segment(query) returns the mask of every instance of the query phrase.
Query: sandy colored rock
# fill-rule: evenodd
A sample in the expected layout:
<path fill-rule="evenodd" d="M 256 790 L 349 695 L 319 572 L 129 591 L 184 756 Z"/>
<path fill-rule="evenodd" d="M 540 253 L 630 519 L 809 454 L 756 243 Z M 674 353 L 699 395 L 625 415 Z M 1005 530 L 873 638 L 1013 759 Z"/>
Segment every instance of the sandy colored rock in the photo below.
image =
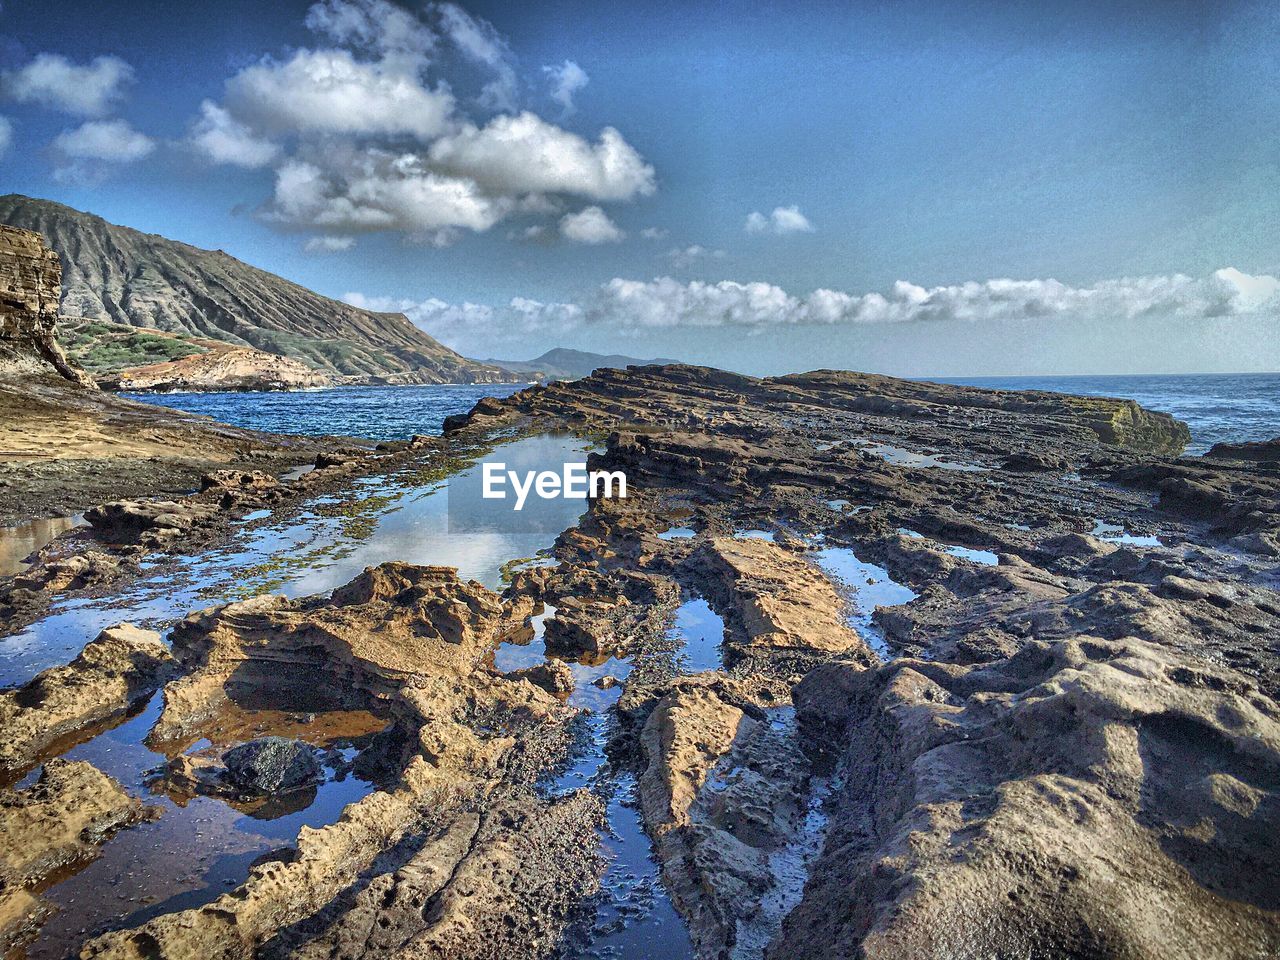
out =
<path fill-rule="evenodd" d="M 140 801 L 129 796 L 116 781 L 87 763 L 54 759 L 47 762 L 38 781 L 26 790 L 0 790 L 0 949 L 6 950 L 34 931 L 50 909 L 41 902 L 38 889 L 46 878 L 73 865 L 85 865 L 97 855 L 97 848 L 115 832 L 144 818 L 149 813 Z"/>
<path fill-rule="evenodd" d="M 773 853 L 801 842 L 809 769 L 791 727 L 773 724 L 766 714 L 725 701 L 713 685 L 702 685 L 696 676 L 660 700 L 650 715 L 639 740 L 647 765 L 638 785 L 645 826 L 657 845 L 665 885 L 687 922 L 699 957 L 733 956 L 735 946 L 757 951 L 766 944 L 800 893 L 796 878 L 780 874 Z"/>
<path fill-rule="evenodd" d="M 559 660 L 550 660 L 541 664 L 506 672 L 504 676 L 511 680 L 525 680 L 553 694 L 566 694 L 572 692 L 575 686 L 573 672 L 567 664 Z"/>
<path fill-rule="evenodd" d="M 396 782 L 348 806 L 336 823 L 317 829 L 302 828 L 293 858 L 258 865 L 240 888 L 203 907 L 160 916 L 138 928 L 100 936 L 84 947 L 84 958 L 249 958 L 277 933 L 316 914 L 393 846 L 447 811 L 487 795 L 521 762 L 538 764 L 536 745 L 543 730 L 549 737 L 573 711 L 540 688 L 489 673 L 484 664 L 497 638 L 514 628 L 514 618 L 497 597 L 478 584 L 461 582 L 453 569 L 392 563 L 369 569 L 321 603 L 261 597 L 192 615 L 174 630 L 174 650 L 189 673 L 165 687 L 165 710 L 150 735 L 155 743 L 194 735 L 230 694 L 246 689 L 287 702 L 292 685 L 328 684 L 350 698 L 350 705 L 385 711 L 410 740 Z M 518 743 L 522 760 L 510 758 Z M 556 912 L 547 904 L 547 923 Z"/>
<path fill-rule="evenodd" d="M 847 603 L 829 579 L 815 565 L 767 540 L 715 537 L 695 559 L 707 581 L 706 591 L 717 600 L 717 609 L 723 609 L 741 632 L 730 635 L 729 648 L 751 654 L 779 652 L 818 655 L 852 652 L 869 659 L 872 655 L 863 639 L 847 623 L 844 613 Z M 745 635 L 745 643 L 735 638 Z"/>
<path fill-rule="evenodd" d="M 126 712 L 128 708 L 157 689 L 173 665 L 173 659 L 157 633 L 122 624 L 102 631 L 69 665 L 47 669 L 23 687 L 0 693 L 0 771 L 13 772 L 28 766 L 56 742 Z"/>
<path fill-rule="evenodd" d="M 197 341 L 206 351 L 166 362 L 126 368 L 110 379 L 110 388 L 133 392 L 269 390 L 287 390 L 320 388 L 332 385 L 331 376 L 294 359 L 245 347 L 236 348 L 216 341 Z"/>
<path fill-rule="evenodd" d="M 975 668 L 905 659 L 868 671 L 833 663 L 814 670 L 796 690 L 801 720 L 843 760 L 845 784 L 829 840 L 798 908 L 768 956 L 919 958 L 1035 955 L 1044 951 L 1078 957 L 1240 957 L 1264 954 L 1280 944 L 1274 824 L 1280 809 L 1280 714 L 1274 703 L 1227 673 L 1142 640 L 1082 638 L 1050 644 L 1031 644 L 1011 658 Z"/>

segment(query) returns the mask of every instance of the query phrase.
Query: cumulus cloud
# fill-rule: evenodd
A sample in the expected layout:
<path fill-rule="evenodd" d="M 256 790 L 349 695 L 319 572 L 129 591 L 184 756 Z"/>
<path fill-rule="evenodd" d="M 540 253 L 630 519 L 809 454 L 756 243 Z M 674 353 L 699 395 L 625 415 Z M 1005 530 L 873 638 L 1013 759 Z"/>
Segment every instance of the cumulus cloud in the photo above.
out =
<path fill-rule="evenodd" d="M 469 125 L 453 135 L 441 138 L 430 147 L 429 158 L 436 167 L 470 178 L 498 193 L 556 193 L 581 196 L 600 201 L 624 200 L 654 192 L 654 171 L 614 128 L 606 128 L 595 144 L 545 121 L 529 111 L 515 116 L 500 115 L 481 128 Z"/>
<path fill-rule="evenodd" d="M 574 96 L 589 83 L 589 78 L 586 72 L 574 61 L 567 59 L 558 65 L 547 65 L 542 68 L 549 81 L 551 98 L 561 106 L 564 116 L 570 115 L 576 111 Z"/>
<path fill-rule="evenodd" d="M 782 326 L 837 327 L 841 325 L 867 326 L 931 321 L 958 324 L 1002 323 L 1043 324 L 1146 322 L 1156 325 L 1178 322 L 1207 323 L 1230 317 L 1273 317 L 1280 308 L 1280 278 L 1225 268 L 1198 279 L 1179 274 L 1112 279 L 1077 288 L 1052 280 L 993 280 L 927 288 L 901 280 L 888 291 L 855 294 L 823 288 L 800 297 L 768 282 L 683 282 L 666 276 L 647 281 L 615 278 L 599 286 L 580 303 L 546 303 L 519 297 L 499 306 L 473 303 L 451 304 L 435 298 L 419 301 L 346 295 L 346 301 L 373 309 L 402 311 L 438 339 L 467 350 L 496 338 L 537 333 L 559 335 L 590 326 L 621 334 L 681 328 L 724 328 L 749 334 Z"/>
<path fill-rule="evenodd" d="M 728 256 L 725 250 L 708 248 L 699 244 L 694 244 L 683 248 L 672 248 L 666 255 L 667 259 L 675 266 L 679 268 L 686 268 L 703 261 L 710 260 L 722 260 Z"/>
<path fill-rule="evenodd" d="M 394 62 L 403 70 L 419 66 L 427 62 L 437 47 L 437 35 L 415 13 L 387 0 L 323 0 L 309 8 L 305 21 L 309 29 L 339 44 L 381 59 Z"/>
<path fill-rule="evenodd" d="M 123 98 L 125 87 L 133 80 L 133 69 L 123 60 L 114 56 L 100 56 L 85 65 L 78 65 L 60 54 L 42 53 L 22 68 L 5 74 L 3 85 L 5 93 L 14 100 L 25 103 L 34 103 L 78 116 L 99 117 L 109 112 L 115 104 Z"/>
<path fill-rule="evenodd" d="M 487 230 L 510 212 L 510 201 L 484 195 L 472 181 L 444 176 L 424 167 L 418 156 L 361 150 L 326 168 L 305 160 L 291 159 L 278 167 L 273 202 L 266 216 L 288 226 L 305 226 L 349 233 L 398 230 L 435 245 L 448 245 L 455 237 L 455 227 L 479 231 Z"/>
<path fill-rule="evenodd" d="M 830 325 L 941 321 L 974 323 L 996 321 L 1106 321 L 1123 319 L 1198 320 L 1280 309 L 1280 280 L 1266 275 L 1252 276 L 1228 267 L 1201 279 L 1178 274 L 1115 279 L 1084 287 L 1072 287 L 1055 280 L 1018 280 L 1002 279 L 926 288 L 901 280 L 887 293 L 854 294 L 823 288 L 799 298 L 772 284 L 727 281 L 682 283 L 666 276 L 646 282 L 616 278 L 602 286 L 588 312 L 590 318 L 624 328 L 729 326 L 751 328 L 791 324 Z"/>
<path fill-rule="evenodd" d="M 805 215 L 799 210 L 798 206 L 793 205 L 788 207 L 777 207 L 767 216 L 755 210 L 746 217 L 745 230 L 750 235 L 774 234 L 779 235 L 813 232 L 814 228 Z"/>
<path fill-rule="evenodd" d="M 409 135 L 426 141 L 447 129 L 455 101 L 447 88 L 427 89 L 414 74 L 404 72 L 399 62 L 360 62 L 347 50 L 300 50 L 284 63 L 268 59 L 241 71 L 226 83 L 226 106 L 251 127 L 273 134 L 300 133 L 374 135 Z"/>
<path fill-rule="evenodd" d="M 647 227 L 640 231 L 641 237 L 647 240 L 661 240 L 666 238 L 670 232 L 667 229 L 658 227 Z"/>
<path fill-rule="evenodd" d="M 560 220 L 560 232 L 563 237 L 573 242 L 591 245 L 620 242 L 627 235 L 607 215 L 599 206 L 591 206 L 577 212 L 567 214 Z"/>
<path fill-rule="evenodd" d="M 138 160 L 150 154 L 155 148 L 155 141 L 136 130 L 124 120 L 89 121 L 76 128 L 62 132 L 53 141 L 54 150 L 61 156 L 74 159 L 97 160 L 112 163 L 125 163 Z"/>
<path fill-rule="evenodd" d="M 350 236 L 334 235 L 323 235 L 310 238 L 303 247 L 306 253 L 334 253 L 349 250 L 355 245 L 355 238 Z"/>
<path fill-rule="evenodd" d="M 201 106 L 201 116 L 192 127 L 190 140 L 193 146 L 213 162 L 233 165 L 251 169 L 267 166 L 276 160 L 281 151 L 279 145 L 257 135 L 247 126 L 239 122 L 225 109 L 206 99 Z"/>
<path fill-rule="evenodd" d="M 7 152 L 12 140 L 12 123 L 5 117 L 0 115 L 0 156 Z"/>
<path fill-rule="evenodd" d="M 305 22 L 322 42 L 315 48 L 302 47 L 281 58 L 266 57 L 229 77 L 221 101 L 206 101 L 191 129 L 190 144 L 213 161 L 247 167 L 275 167 L 274 195 L 259 207 L 259 216 L 280 228 L 347 235 L 383 230 L 405 232 L 410 238 L 443 246 L 463 231 L 484 232 L 509 216 L 560 214 L 570 198 L 600 203 L 628 200 L 655 192 L 655 171 L 615 128 L 604 128 L 594 142 L 515 106 L 519 91 L 512 51 L 493 26 L 451 3 L 428 4 L 416 11 L 384 0 L 322 0 L 311 7 Z M 456 86 L 438 74 L 450 50 L 481 69 L 488 80 L 478 99 L 487 107 L 504 111 L 483 121 L 467 116 Z"/>

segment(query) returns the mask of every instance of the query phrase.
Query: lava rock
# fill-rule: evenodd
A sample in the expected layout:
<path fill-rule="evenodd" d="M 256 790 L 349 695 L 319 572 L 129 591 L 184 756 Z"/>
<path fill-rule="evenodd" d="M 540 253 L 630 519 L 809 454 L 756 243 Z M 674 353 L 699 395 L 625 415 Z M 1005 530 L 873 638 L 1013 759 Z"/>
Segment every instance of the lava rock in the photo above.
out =
<path fill-rule="evenodd" d="M 261 794 L 270 794 L 288 791 L 313 784 L 322 777 L 322 769 L 313 749 L 309 745 L 282 737 L 268 736 L 243 743 L 227 751 L 223 756 L 228 778 L 239 788 Z"/>

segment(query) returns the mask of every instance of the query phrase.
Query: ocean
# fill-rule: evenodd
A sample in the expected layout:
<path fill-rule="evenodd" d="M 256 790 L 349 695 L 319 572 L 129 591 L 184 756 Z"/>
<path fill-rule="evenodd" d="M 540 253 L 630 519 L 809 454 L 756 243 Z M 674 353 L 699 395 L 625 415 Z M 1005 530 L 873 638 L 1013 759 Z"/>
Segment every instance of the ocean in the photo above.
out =
<path fill-rule="evenodd" d="M 335 434 L 373 439 L 402 439 L 421 433 L 439 433 L 445 416 L 468 411 L 481 396 L 507 397 L 525 385 L 441 385 L 347 388 L 285 393 L 222 393 L 126 394 L 129 398 L 206 415 L 233 425 L 276 432 L 314 435 Z M 1189 424 L 1193 436 L 1187 454 L 1201 455 L 1215 443 L 1270 439 L 1280 435 L 1280 374 L 1213 374 L 1153 376 L 1069 376 L 947 379 L 943 382 L 1012 390 L 1045 390 L 1075 394 L 1132 398 L 1147 408 L 1169 413 Z"/>

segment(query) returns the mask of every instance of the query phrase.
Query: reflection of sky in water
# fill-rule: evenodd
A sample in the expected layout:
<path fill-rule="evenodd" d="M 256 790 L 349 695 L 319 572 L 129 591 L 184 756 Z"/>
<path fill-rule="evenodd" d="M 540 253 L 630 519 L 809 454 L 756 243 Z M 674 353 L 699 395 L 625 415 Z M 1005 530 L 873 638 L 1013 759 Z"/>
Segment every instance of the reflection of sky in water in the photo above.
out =
<path fill-rule="evenodd" d="M 694 537 L 696 532 L 693 528 L 687 527 L 680 526 L 676 527 L 672 527 L 658 534 L 659 539 L 667 540 L 688 539 Z"/>
<path fill-rule="evenodd" d="M 350 773 L 340 780 L 329 776 L 306 807 L 270 820 L 251 817 L 216 798 L 197 796 L 180 806 L 163 793 L 152 794 L 144 784 L 146 773 L 164 763 L 165 756 L 148 748 L 143 741 L 163 708 L 163 694 L 156 693 L 141 711 L 121 724 L 65 752 L 66 759 L 87 761 L 120 781 L 130 793 L 159 808 L 160 818 L 121 831 L 101 848 L 100 857 L 45 892 L 45 899 L 58 909 L 25 952 L 26 960 L 56 960 L 73 954 L 82 941 L 100 930 L 132 927 L 160 914 L 206 903 L 244 881 L 251 861 L 274 849 L 292 844 L 302 826 L 318 827 L 336 821 L 344 807 L 373 791 L 373 784 Z M 35 770 L 26 781 L 35 781 Z"/>
<path fill-rule="evenodd" d="M 941 459 L 932 455 L 915 452 L 901 447 L 889 444 L 864 442 L 858 444 L 859 448 L 880 457 L 886 461 L 895 465 L 925 468 L 938 468 L 948 470 L 968 472 L 985 472 L 988 468 L 979 465 Z"/>
<path fill-rule="evenodd" d="M 677 609 L 671 631 L 673 635 L 683 640 L 683 646 L 679 655 L 684 671 L 693 673 L 717 669 L 721 666 L 720 647 L 724 638 L 724 623 L 722 618 L 711 609 L 706 600 L 696 598 L 682 603 Z"/>
<path fill-rule="evenodd" d="M 576 524 L 586 506 L 585 500 L 539 500 L 539 530 L 505 530 L 493 523 L 484 533 L 450 533 L 449 484 L 478 483 L 479 463 L 445 481 L 415 486 L 410 475 L 357 480 L 353 498 L 320 497 L 297 517 L 242 533 L 229 545 L 197 558 L 179 558 L 176 573 L 153 574 L 115 598 L 69 600 L 48 617 L 0 645 L 3 674 L 9 683 L 22 681 L 46 666 L 69 661 L 102 627 L 125 620 L 162 628 L 188 611 L 254 593 L 259 586 L 292 596 L 326 592 L 348 581 L 366 566 L 392 560 L 459 567 L 461 575 L 500 588 L 501 566 L 548 548 L 560 531 Z M 353 775 L 330 776 L 299 809 L 271 819 L 256 819 L 213 797 L 195 797 L 180 805 L 166 795 L 149 795 L 144 775 L 164 763 L 165 756 L 146 747 L 144 739 L 162 710 L 163 696 L 157 693 L 140 713 L 64 753 L 65 757 L 89 761 L 162 810 L 159 819 L 121 832 L 103 847 L 100 859 L 46 891 L 49 901 L 62 909 L 52 917 L 28 952 L 30 960 L 68 956 L 85 937 L 107 925 L 115 929 L 137 925 L 156 915 L 206 903 L 243 881 L 251 862 L 272 849 L 292 844 L 302 826 L 318 827 L 336 821 L 344 806 L 370 793 L 373 785 Z M 490 455 L 537 469 L 560 470 L 562 462 L 585 460 L 584 443 L 567 437 L 535 437 L 510 443 Z M 601 691 L 584 683 L 604 710 L 621 690 Z M 539 630 L 552 608 L 534 622 Z"/>
<path fill-rule="evenodd" d="M 890 653 L 882 632 L 871 618 L 876 607 L 904 604 L 916 598 L 916 593 L 908 587 L 895 581 L 883 567 L 860 560 L 852 549 L 843 547 L 827 547 L 813 552 L 814 560 L 828 576 L 844 589 L 850 600 L 849 623 L 881 657 L 889 657 Z"/>
<path fill-rule="evenodd" d="M 931 539 L 916 531 L 906 528 L 898 528 L 897 532 L 901 535 L 909 538 L 927 540 L 940 546 L 946 554 L 984 566 L 995 566 L 999 564 L 999 558 L 997 554 L 991 551 L 943 543 Z"/>
<path fill-rule="evenodd" d="M 411 474 L 359 480 L 351 497 L 320 497 L 300 516 L 241 533 L 230 545 L 194 558 L 177 558 L 175 570 L 149 576 L 122 593 L 99 599 L 77 599 L 57 606 L 47 618 L 0 642 L 0 685 L 20 684 L 46 667 L 67 662 L 104 627 L 123 621 L 163 629 L 187 612 L 262 592 L 299 596 L 324 593 L 347 582 L 366 567 L 391 560 L 458 567 L 461 578 L 478 580 L 491 588 L 501 588 L 500 568 L 508 561 L 531 556 L 550 545 L 561 531 L 576 524 L 586 507 L 585 501 L 531 497 L 538 527 L 531 532 L 524 523 L 505 530 L 490 515 L 486 531 L 451 534 L 449 524 L 475 500 L 467 496 L 451 499 L 445 491 L 452 485 L 466 491 L 479 490 L 481 466 L 479 462 L 444 482 L 414 485 Z M 585 460 L 585 443 L 567 436 L 538 436 L 515 441 L 498 448 L 488 456 L 531 469 L 561 470 L 564 462 Z"/>
<path fill-rule="evenodd" d="M 1120 525 L 1110 523 L 1100 520 L 1096 520 L 1092 535 L 1104 541 L 1122 545 L 1137 546 L 1160 546 L 1161 542 L 1157 536 L 1130 534 Z"/>

